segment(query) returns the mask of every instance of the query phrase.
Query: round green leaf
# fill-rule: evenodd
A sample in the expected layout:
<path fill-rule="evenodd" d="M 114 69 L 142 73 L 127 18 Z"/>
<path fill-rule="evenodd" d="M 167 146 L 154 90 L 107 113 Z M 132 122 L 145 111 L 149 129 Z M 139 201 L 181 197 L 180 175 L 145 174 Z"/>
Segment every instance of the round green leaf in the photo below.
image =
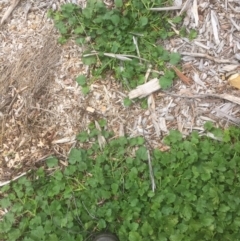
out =
<path fill-rule="evenodd" d="M 77 77 L 76 79 L 77 83 L 81 86 L 84 86 L 86 83 L 86 77 L 83 75 L 81 75 Z"/>
<path fill-rule="evenodd" d="M 49 168 L 52 168 L 58 166 L 58 159 L 55 157 L 49 157 L 46 161 L 46 163 Z"/>

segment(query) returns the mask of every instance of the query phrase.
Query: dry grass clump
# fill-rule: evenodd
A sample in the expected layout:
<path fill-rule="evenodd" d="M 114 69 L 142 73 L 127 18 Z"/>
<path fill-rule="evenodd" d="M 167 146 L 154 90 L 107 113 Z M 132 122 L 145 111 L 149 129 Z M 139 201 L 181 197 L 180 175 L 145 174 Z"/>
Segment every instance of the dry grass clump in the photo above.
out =
<path fill-rule="evenodd" d="M 59 61 L 60 55 L 60 50 L 57 45 L 55 38 L 50 36 L 43 40 L 44 44 L 36 49 L 26 47 L 16 54 L 15 61 L 5 64 L 0 70 L 0 173 L 1 179 L 9 178 L 8 173 L 13 173 L 13 169 L 18 172 L 23 170 L 26 166 L 31 165 L 29 161 L 43 155 L 44 152 L 48 155 L 49 149 L 46 144 L 41 142 L 41 137 L 46 134 L 54 120 L 54 114 L 50 111 L 44 108 L 48 106 L 48 100 L 50 85 L 53 81 L 53 71 Z M 38 152 L 38 147 L 41 147 L 41 155 Z M 44 147 L 46 149 L 43 153 Z"/>

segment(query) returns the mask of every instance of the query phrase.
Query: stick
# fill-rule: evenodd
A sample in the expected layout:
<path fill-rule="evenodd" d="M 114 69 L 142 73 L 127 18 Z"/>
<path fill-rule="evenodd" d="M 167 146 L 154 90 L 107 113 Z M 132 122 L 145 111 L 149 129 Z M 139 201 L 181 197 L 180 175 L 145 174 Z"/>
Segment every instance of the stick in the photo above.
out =
<path fill-rule="evenodd" d="M 9 183 L 14 181 L 25 175 L 26 175 L 27 172 L 25 172 L 16 177 L 11 180 L 3 182 L 0 181 L 0 187 L 1 187 L 5 185 L 9 184 Z"/>
<path fill-rule="evenodd" d="M 150 176 L 152 187 L 152 191 L 155 192 L 156 186 L 154 178 L 152 164 L 151 163 L 151 159 L 149 151 L 147 151 L 148 157 L 149 170 Z"/>
<path fill-rule="evenodd" d="M 180 54 L 182 55 L 191 56 L 195 57 L 206 58 L 217 63 L 234 63 L 234 64 L 238 63 L 237 61 L 226 59 L 221 59 L 215 58 L 207 54 L 197 53 L 184 52 Z"/>
<path fill-rule="evenodd" d="M 240 98 L 238 97 L 227 94 L 219 94 L 221 95 L 215 94 L 210 94 L 196 95 L 188 96 L 176 94 L 164 91 L 163 92 L 165 93 L 172 96 L 183 98 L 201 98 L 212 97 L 217 98 L 224 99 L 237 104 L 240 105 Z"/>
<path fill-rule="evenodd" d="M 143 58 L 139 58 L 138 56 L 130 55 L 119 54 L 109 53 L 104 53 L 104 57 L 105 56 L 118 59 L 124 61 L 132 61 L 131 57 L 132 58 L 134 58 L 145 61 L 145 62 L 149 62 L 149 61 Z M 98 56 L 98 52 L 94 52 L 92 53 L 91 53 L 83 55 L 83 57 L 96 56 Z"/>
<path fill-rule="evenodd" d="M 18 4 L 21 0 L 13 0 L 12 3 L 7 10 L 3 16 L 1 20 L 0 25 L 2 25 L 7 19 L 10 15 L 14 9 Z"/>
<path fill-rule="evenodd" d="M 167 7 L 155 8 L 151 8 L 148 10 L 155 11 L 165 11 L 174 10 L 178 10 L 182 8 L 181 6 L 170 6 L 172 7 Z"/>

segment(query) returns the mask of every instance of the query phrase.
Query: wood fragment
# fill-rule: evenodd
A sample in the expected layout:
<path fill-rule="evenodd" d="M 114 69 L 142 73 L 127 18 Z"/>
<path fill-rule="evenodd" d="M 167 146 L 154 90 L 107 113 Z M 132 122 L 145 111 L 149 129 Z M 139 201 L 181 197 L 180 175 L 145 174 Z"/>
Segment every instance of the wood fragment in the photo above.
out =
<path fill-rule="evenodd" d="M 139 49 L 137 39 L 134 35 L 133 37 L 133 42 L 136 48 L 137 54 L 141 64 L 142 64 L 142 62 Z"/>
<path fill-rule="evenodd" d="M 230 20 L 235 28 L 239 31 L 240 31 L 240 26 L 236 23 L 232 17 L 230 17 Z"/>
<path fill-rule="evenodd" d="M 106 140 L 102 134 L 101 133 L 101 128 L 98 122 L 95 120 L 95 125 L 97 130 L 99 130 L 98 139 L 99 146 L 102 151 L 103 148 L 106 144 Z"/>
<path fill-rule="evenodd" d="M 3 16 L 1 20 L 0 25 L 2 25 L 7 19 L 18 4 L 21 0 L 12 0 L 12 3 L 11 4 Z"/>
<path fill-rule="evenodd" d="M 204 88 L 206 88 L 205 84 L 200 78 L 198 73 L 196 72 L 194 72 L 194 74 L 192 76 L 193 79 L 195 83 L 196 83 Z"/>
<path fill-rule="evenodd" d="M 191 4 L 192 0 L 187 0 L 182 7 L 181 11 L 178 13 L 178 17 L 179 16 L 184 12 L 187 11 L 187 10 L 192 3 Z"/>
<path fill-rule="evenodd" d="M 192 14 L 193 14 L 196 26 L 198 27 L 199 23 L 198 9 L 197 0 L 193 0 L 192 10 L 191 8 L 192 12 Z"/>
<path fill-rule="evenodd" d="M 10 180 L 3 182 L 0 181 L 0 187 L 4 186 L 10 183 L 11 182 L 12 182 L 27 174 L 27 172 L 25 172 L 23 173 L 18 176 L 17 176 L 14 178 Z"/>
<path fill-rule="evenodd" d="M 152 165 L 151 158 L 149 150 L 147 152 L 148 156 L 148 160 L 149 170 L 150 178 L 152 186 L 152 191 L 155 192 L 156 186 L 154 178 L 154 175 Z"/>
<path fill-rule="evenodd" d="M 238 97 L 227 94 L 219 94 L 221 95 L 215 94 L 208 94 L 196 95 L 192 95 L 188 96 L 184 95 L 176 94 L 165 91 L 162 91 L 165 93 L 171 96 L 173 96 L 183 98 L 190 98 L 188 99 L 195 98 L 201 98 L 212 97 L 217 98 L 224 99 L 237 104 L 240 105 L 240 98 Z"/>
<path fill-rule="evenodd" d="M 215 94 L 211 96 L 213 97 L 220 98 L 230 101 L 239 105 L 240 105 L 240 98 L 238 97 L 227 94 L 221 94 L 219 95 Z"/>
<path fill-rule="evenodd" d="M 36 11 L 49 6 L 51 3 L 45 3 L 37 7 L 33 7 L 29 10 L 32 11 Z"/>
<path fill-rule="evenodd" d="M 92 113 L 96 112 L 95 111 L 95 109 L 89 106 L 85 109 L 89 112 Z"/>
<path fill-rule="evenodd" d="M 217 63 L 224 63 L 237 64 L 238 62 L 234 60 L 226 59 L 219 59 L 211 56 L 207 54 L 197 53 L 186 52 L 182 52 L 181 55 L 191 56 L 193 57 L 206 58 Z"/>
<path fill-rule="evenodd" d="M 159 124 L 161 131 L 166 132 L 164 133 L 168 133 L 168 131 L 166 123 L 166 119 L 163 117 L 159 117 Z"/>
<path fill-rule="evenodd" d="M 25 17 L 25 21 L 27 21 L 28 14 L 32 6 L 31 3 L 27 3 L 26 7 L 25 5 L 24 13 Z"/>
<path fill-rule="evenodd" d="M 240 12 L 237 8 L 236 10 L 228 1 L 228 5 L 231 9 L 233 11 L 237 13 L 240 13 Z"/>
<path fill-rule="evenodd" d="M 139 98 L 143 98 L 160 89 L 161 87 L 159 83 L 159 82 L 158 78 L 155 78 L 142 85 L 137 86 L 137 88 L 131 91 L 130 91 L 128 95 L 130 99 Z"/>
<path fill-rule="evenodd" d="M 235 106 L 235 104 L 231 103 L 226 103 L 222 105 L 223 106 L 218 107 L 213 110 L 216 114 L 216 116 L 222 119 L 226 119 L 227 121 L 235 124 L 238 125 L 240 124 L 240 119 L 233 116 L 234 115 L 233 113 L 233 109 Z"/>
<path fill-rule="evenodd" d="M 75 142 L 76 137 L 74 134 L 73 136 L 67 137 L 62 138 L 57 140 L 52 141 L 51 144 L 57 144 L 70 143 Z"/>
<path fill-rule="evenodd" d="M 239 66 L 240 68 L 240 65 L 238 64 L 234 64 L 236 65 L 226 65 L 221 68 L 222 71 L 227 72 L 233 71 L 237 69 Z"/>
<path fill-rule="evenodd" d="M 217 15 L 214 10 L 211 10 L 211 21 L 213 32 L 214 37 L 216 45 L 217 43 L 217 46 L 220 42 L 219 37 L 219 32 L 218 34 L 219 28 L 219 22 L 217 16 Z"/>
<path fill-rule="evenodd" d="M 148 10 L 155 11 L 168 11 L 177 10 L 181 9 L 181 6 L 172 6 L 170 7 L 153 8 L 151 8 Z"/>
<path fill-rule="evenodd" d="M 121 137 L 125 136 L 125 133 L 123 123 L 120 123 L 119 130 L 119 137 Z"/>
<path fill-rule="evenodd" d="M 161 135 L 158 119 L 158 117 L 155 110 L 155 102 L 153 94 L 152 94 L 148 96 L 148 108 L 151 114 L 151 117 L 153 125 L 155 130 L 155 134 L 159 137 L 160 137 L 160 133 Z"/>

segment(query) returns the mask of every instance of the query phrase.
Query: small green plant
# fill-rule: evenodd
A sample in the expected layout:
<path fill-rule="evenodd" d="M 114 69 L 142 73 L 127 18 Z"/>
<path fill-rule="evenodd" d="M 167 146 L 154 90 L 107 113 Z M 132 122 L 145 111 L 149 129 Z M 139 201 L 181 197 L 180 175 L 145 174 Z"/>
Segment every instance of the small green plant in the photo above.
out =
<path fill-rule="evenodd" d="M 108 70 L 114 70 L 117 79 L 121 80 L 123 84 L 129 88 L 133 88 L 144 83 L 144 77 L 149 66 L 151 64 L 153 69 L 160 71 L 167 71 L 166 63 L 170 63 L 175 65 L 179 63 L 181 56 L 177 53 L 170 53 L 156 43 L 160 39 L 165 39 L 174 35 L 174 33 L 171 28 L 170 21 L 171 17 L 169 13 L 149 11 L 153 7 L 158 7 L 163 5 L 163 0 L 157 0 L 152 1 L 146 0 L 130 0 L 124 1 L 120 0 L 116 0 L 114 8 L 107 8 L 102 1 L 97 0 L 87 1 L 87 7 L 81 10 L 77 5 L 71 4 L 64 4 L 59 12 L 49 12 L 49 16 L 54 19 L 55 25 L 61 35 L 59 42 L 64 44 L 69 37 L 74 37 L 77 43 L 85 46 L 86 50 L 83 55 L 83 63 L 94 66 L 93 71 L 93 75 L 101 75 Z M 165 80 L 170 82 L 163 85 L 163 89 L 169 87 L 173 77 L 166 76 Z M 174 17 L 171 23 L 178 24 L 182 22 L 182 17 Z"/>
<path fill-rule="evenodd" d="M 90 90 L 87 84 L 87 81 L 85 76 L 83 75 L 81 75 L 77 77 L 76 80 L 78 84 L 82 87 L 82 91 L 84 95 L 88 94 Z"/>
<path fill-rule="evenodd" d="M 197 31 L 194 29 L 190 29 L 190 31 L 186 31 L 188 30 L 184 27 L 183 26 L 180 30 L 180 36 L 185 37 L 186 37 L 191 40 L 195 39 L 197 36 Z"/>
<path fill-rule="evenodd" d="M 68 166 L 63 169 L 60 168 L 57 158 L 51 157 L 46 160 L 46 164 L 49 170 L 39 169 L 0 189 L 0 208 L 6 212 L 0 223 L 0 239 L 8 241 L 21 240 L 27 241 L 38 240 L 86 240 L 91 239 L 93 233 L 104 230 L 115 231 L 121 240 L 138 241 L 150 241 L 161 240 L 165 241 L 198 240 L 215 241 L 224 240 L 239 240 L 240 234 L 240 200 L 239 196 L 240 186 L 240 129 L 232 128 L 225 131 L 219 131 L 210 124 L 206 124 L 207 131 L 214 131 L 217 135 L 222 137 L 222 141 L 213 140 L 205 136 L 201 137 L 195 132 L 185 139 L 178 131 L 171 131 L 169 136 L 165 138 L 165 143 L 171 147 L 170 151 L 162 152 L 157 149 L 151 152 L 151 162 L 156 188 L 153 193 L 149 169 L 149 161 L 144 139 L 140 137 L 132 138 L 121 137 L 117 139 L 112 139 L 112 134 L 105 130 L 101 132 L 91 123 L 88 132 L 83 132 L 78 135 L 78 139 L 84 142 L 92 141 L 92 145 L 89 149 L 73 148 L 69 155 Z M 109 139 L 107 145 L 101 150 L 96 140 L 99 133 Z M 103 119 L 99 124 L 103 130 L 106 123 Z"/>
<path fill-rule="evenodd" d="M 188 35 L 188 38 L 191 40 L 195 39 L 197 36 L 197 31 L 193 29 L 191 29 Z"/>

